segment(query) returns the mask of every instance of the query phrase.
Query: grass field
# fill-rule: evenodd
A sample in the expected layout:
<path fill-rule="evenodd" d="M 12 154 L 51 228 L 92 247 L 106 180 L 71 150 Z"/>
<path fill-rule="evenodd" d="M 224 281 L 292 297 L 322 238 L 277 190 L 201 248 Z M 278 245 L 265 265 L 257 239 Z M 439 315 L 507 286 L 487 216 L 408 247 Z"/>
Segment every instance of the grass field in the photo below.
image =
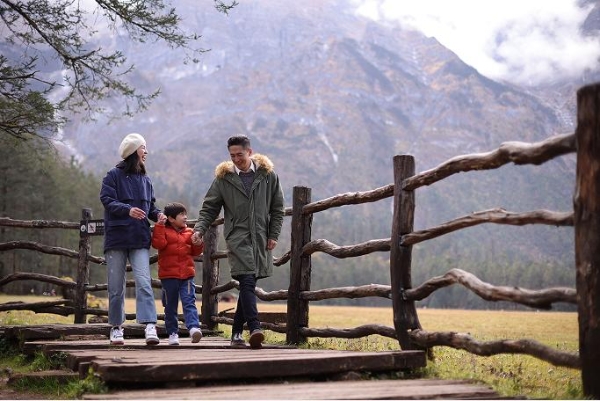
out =
<path fill-rule="evenodd" d="M 428 377 L 448 379 L 472 379 L 482 381 L 490 385 L 503 396 L 523 396 L 541 399 L 583 399 L 580 370 L 558 367 L 526 355 L 501 354 L 489 357 L 479 357 L 465 351 L 444 347 L 434 347 L 434 361 L 429 361 L 424 373 Z M 564 312 L 502 311 L 418 309 L 421 326 L 428 331 L 449 331 L 469 334 L 479 341 L 506 339 L 533 339 L 562 351 L 578 352 L 578 329 L 577 314 Z M 324 306 L 313 303 L 310 307 L 310 328 L 350 328 L 366 324 L 380 324 L 393 327 L 391 308 L 330 306 Z M 310 338 L 308 346 L 355 350 L 399 350 L 397 341 L 377 335 L 359 339 Z M 36 314 L 26 311 L 0 312 L 0 325 L 55 323 L 72 323 L 74 318 L 45 314 Z M 30 302 L 53 299 L 49 297 L 22 296 L 14 297 L 0 294 L 0 303 L 16 301 Z M 285 312 L 286 305 L 260 302 L 259 311 Z M 267 332 L 267 342 L 284 342 L 285 338 L 282 334 Z M 127 299 L 126 312 L 135 312 L 134 299 Z M 220 303 L 219 310 L 234 308 L 234 304 Z M 229 336 L 230 327 L 222 324 L 220 328 Z M 157 302 L 158 311 L 162 311 L 162 306 Z"/>

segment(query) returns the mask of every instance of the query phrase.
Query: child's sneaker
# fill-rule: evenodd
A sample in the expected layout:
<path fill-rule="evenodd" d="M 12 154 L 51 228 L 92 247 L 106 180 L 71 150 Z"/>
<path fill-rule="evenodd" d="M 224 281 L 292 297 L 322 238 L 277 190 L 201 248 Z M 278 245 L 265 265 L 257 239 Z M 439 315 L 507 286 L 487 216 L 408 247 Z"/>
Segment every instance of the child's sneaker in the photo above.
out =
<path fill-rule="evenodd" d="M 179 345 L 179 337 L 177 333 L 173 333 L 169 335 L 168 344 L 171 345 Z"/>
<path fill-rule="evenodd" d="M 247 347 L 241 333 L 236 333 L 232 334 L 231 345 L 230 343 L 231 348 L 245 348 Z"/>
<path fill-rule="evenodd" d="M 197 343 L 201 340 L 202 336 L 202 332 L 200 328 L 194 327 L 195 328 L 191 328 L 189 332 L 192 340 L 191 342 L 193 343 Z"/>
<path fill-rule="evenodd" d="M 118 326 L 116 326 L 111 328 L 110 333 L 110 345 L 124 345 L 124 335 L 123 328 Z"/>
<path fill-rule="evenodd" d="M 160 341 L 157 335 L 155 324 L 147 324 L 145 330 L 145 340 L 147 345 L 155 345 L 159 344 Z"/>

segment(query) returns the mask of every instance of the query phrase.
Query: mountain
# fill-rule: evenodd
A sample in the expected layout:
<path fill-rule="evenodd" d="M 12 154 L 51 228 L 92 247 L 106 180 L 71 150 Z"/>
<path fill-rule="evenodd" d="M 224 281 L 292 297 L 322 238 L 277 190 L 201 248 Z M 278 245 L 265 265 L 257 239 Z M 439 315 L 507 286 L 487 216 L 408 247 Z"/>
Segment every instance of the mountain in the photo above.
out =
<path fill-rule="evenodd" d="M 130 80 L 145 93 L 160 87 L 162 94 L 147 111 L 131 119 L 113 121 L 99 115 L 95 124 L 76 119 L 64 128 L 64 139 L 84 167 L 100 175 L 118 161 L 117 148 L 123 136 L 132 131 L 145 135 L 150 152 L 148 164 L 161 203 L 177 198 L 189 204 L 193 218 L 219 162 L 227 159 L 226 139 L 233 134 L 248 134 L 256 152 L 270 156 L 281 178 L 289 207 L 294 185 L 311 187 L 313 201 L 346 192 L 366 191 L 392 183 L 392 157 L 399 154 L 415 155 L 417 172 L 427 170 L 457 155 L 493 150 L 506 141 L 537 142 L 553 135 L 573 132 L 576 124 L 575 91 L 585 84 L 600 79 L 599 71 L 590 71 L 578 82 L 557 82 L 543 87 L 523 88 L 486 78 L 434 39 L 396 25 L 376 23 L 356 15 L 349 0 L 295 2 L 290 0 L 242 2 L 226 17 L 189 0 L 181 0 L 177 6 L 187 25 L 201 32 L 201 44 L 209 49 L 198 64 L 183 64 L 183 53 L 158 44 L 136 46 L 123 37 L 105 37 L 105 45 L 120 48 L 137 67 Z M 459 174 L 433 186 L 417 190 L 416 229 L 423 229 L 478 210 L 500 207 L 517 212 L 543 208 L 561 211 L 572 210 L 575 169 L 575 155 L 568 155 L 539 166 L 506 166 L 494 171 Z M 415 247 L 415 261 L 442 258 L 455 268 L 476 260 L 522 260 L 538 263 L 563 263 L 574 279 L 573 228 L 539 227 L 493 227 L 487 226 L 468 229 Z M 341 246 L 391 235 L 391 202 L 345 207 L 315 217 L 314 238 L 327 238 Z M 589 34 L 598 35 L 598 5 L 584 26 Z M 107 105 L 112 109 L 123 107 L 116 101 Z M 438 266 L 440 275 L 450 267 Z"/>

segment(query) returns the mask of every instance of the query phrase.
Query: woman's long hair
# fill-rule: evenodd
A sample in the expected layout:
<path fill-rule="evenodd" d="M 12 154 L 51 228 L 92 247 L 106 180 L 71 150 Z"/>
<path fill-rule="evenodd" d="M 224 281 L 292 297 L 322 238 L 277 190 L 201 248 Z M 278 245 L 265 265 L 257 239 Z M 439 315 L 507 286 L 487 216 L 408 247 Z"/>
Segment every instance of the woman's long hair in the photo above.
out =
<path fill-rule="evenodd" d="M 117 164 L 116 167 L 123 169 L 125 173 L 132 174 L 141 174 L 145 175 L 146 173 L 145 165 L 139 157 L 136 151 L 125 159 Z"/>

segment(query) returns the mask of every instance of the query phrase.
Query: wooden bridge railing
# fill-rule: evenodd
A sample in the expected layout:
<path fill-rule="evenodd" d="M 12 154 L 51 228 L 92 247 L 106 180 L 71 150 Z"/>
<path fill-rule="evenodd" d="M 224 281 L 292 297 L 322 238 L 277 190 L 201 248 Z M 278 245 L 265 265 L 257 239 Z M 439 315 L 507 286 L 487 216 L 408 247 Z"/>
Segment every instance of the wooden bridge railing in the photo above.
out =
<path fill-rule="evenodd" d="M 585 396 L 600 397 L 600 353 L 600 182 L 600 84 L 586 86 L 578 91 L 578 125 L 575 134 L 554 136 L 538 143 L 507 142 L 490 152 L 455 157 L 430 170 L 415 175 L 415 160 L 411 155 L 394 156 L 394 183 L 371 191 L 343 194 L 311 203 L 311 189 L 304 187 L 294 187 L 292 208 L 285 212 L 291 216 L 291 249 L 275 261 L 276 266 L 290 262 L 290 282 L 288 290 L 266 292 L 257 287 L 256 292 L 261 301 L 287 300 L 287 324 L 262 323 L 264 328 L 286 334 L 287 343 L 297 344 L 306 341 L 308 337 L 356 338 L 376 334 L 397 339 L 402 349 L 428 349 L 440 345 L 463 349 L 474 354 L 487 356 L 502 353 L 519 353 L 528 354 L 556 365 L 581 369 Z M 563 287 L 535 290 L 492 285 L 463 270 L 452 269 L 442 276 L 431 278 L 413 289 L 411 275 L 412 245 L 461 229 L 484 223 L 516 225 L 537 224 L 575 227 L 575 249 L 577 273 L 576 289 Z M 577 151 L 577 179 L 574 198 L 574 212 L 536 210 L 524 213 L 515 213 L 500 209 L 480 211 L 425 230 L 413 231 L 415 203 L 414 191 L 460 172 L 494 169 L 509 163 L 539 165 L 558 156 Z M 580 347 L 579 354 L 561 352 L 530 339 L 493 341 L 480 343 L 467 334 L 448 332 L 426 332 L 420 325 L 415 304 L 439 289 L 454 284 L 460 284 L 487 301 L 509 301 L 535 308 L 550 309 L 555 302 L 578 304 Z M 351 246 L 339 246 L 324 239 L 312 239 L 311 232 L 314 214 L 336 207 L 378 201 L 393 196 L 393 217 L 390 238 L 372 240 Z M 369 285 L 357 287 L 345 287 L 311 291 L 311 254 L 321 251 L 337 258 L 355 257 L 375 252 L 390 252 L 390 285 Z M 88 291 L 106 290 L 106 285 L 88 285 L 86 268 L 88 262 L 103 263 L 103 259 L 88 254 L 83 234 L 78 252 L 24 241 L 0 244 L 0 251 L 11 249 L 29 249 L 41 252 L 79 258 L 78 282 L 74 283 L 35 273 L 18 273 L 0 279 L 0 287 L 13 280 L 32 279 L 54 283 L 75 292 L 70 299 L 30 306 L 51 313 L 74 313 L 76 322 L 87 314 L 102 314 L 106 312 L 87 308 L 84 294 Z M 394 328 L 378 325 L 368 325 L 347 329 L 309 328 L 309 302 L 340 297 L 355 298 L 371 296 L 392 298 Z M 218 314 L 217 294 L 239 286 L 235 280 L 222 284 L 218 284 L 218 260 L 226 257 L 225 252 L 218 250 L 217 231 L 222 219 L 215 222 L 205 237 L 205 249 L 202 259 L 203 278 L 202 287 L 195 289 L 202 294 L 202 323 L 213 329 L 219 323 L 231 324 L 233 320 Z M 74 228 L 74 223 L 56 222 L 25 222 L 0 217 L 0 225 L 39 228 Z M 25 309 L 23 305 L 3 305 L 0 310 Z M 160 287 L 160 282 L 155 279 L 153 285 Z"/>

